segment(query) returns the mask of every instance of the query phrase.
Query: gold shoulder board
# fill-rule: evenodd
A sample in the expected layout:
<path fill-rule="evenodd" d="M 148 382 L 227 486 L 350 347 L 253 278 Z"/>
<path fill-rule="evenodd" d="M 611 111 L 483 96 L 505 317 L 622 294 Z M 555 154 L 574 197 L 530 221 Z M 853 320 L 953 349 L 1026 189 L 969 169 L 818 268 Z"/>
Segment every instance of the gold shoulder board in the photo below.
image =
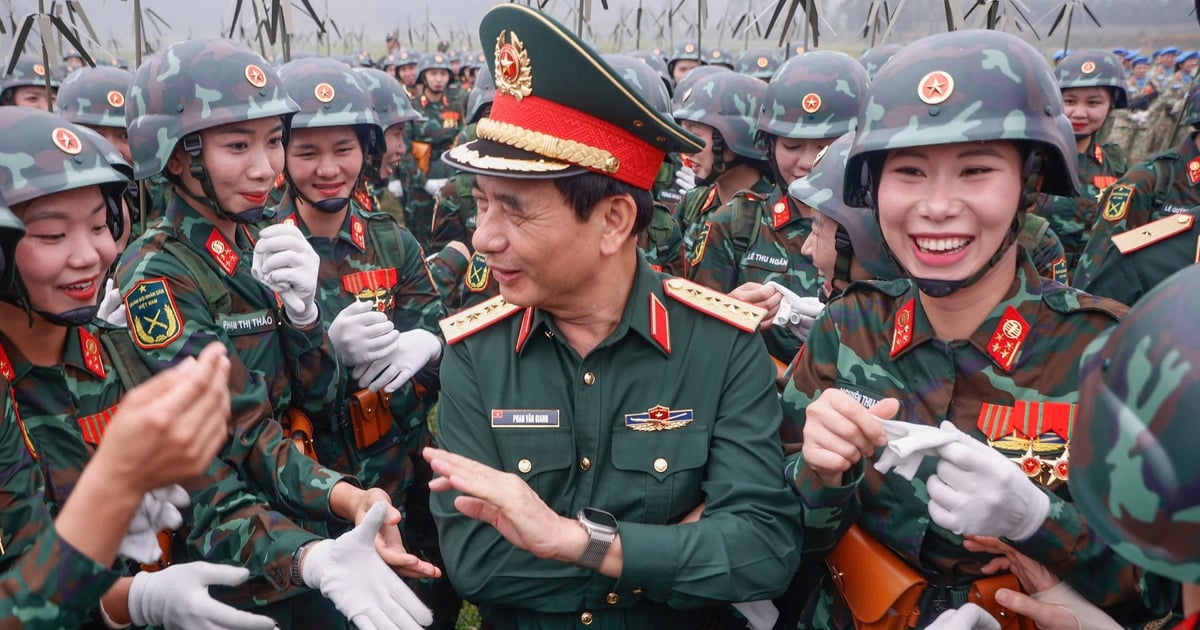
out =
<path fill-rule="evenodd" d="M 1190 230 L 1196 217 L 1189 214 L 1179 214 L 1162 218 L 1134 229 L 1117 234 L 1110 237 L 1113 243 L 1122 254 L 1129 254 L 1176 235 Z"/>
<path fill-rule="evenodd" d="M 678 278 L 669 278 L 663 281 L 666 294 L 696 310 L 714 317 L 746 332 L 754 333 L 766 313 L 766 309 L 732 298 L 727 295 L 704 286 Z"/>
<path fill-rule="evenodd" d="M 507 303 L 502 296 L 497 296 L 476 306 L 440 320 L 439 324 L 448 344 L 453 344 L 508 317 L 522 309 L 518 306 Z"/>

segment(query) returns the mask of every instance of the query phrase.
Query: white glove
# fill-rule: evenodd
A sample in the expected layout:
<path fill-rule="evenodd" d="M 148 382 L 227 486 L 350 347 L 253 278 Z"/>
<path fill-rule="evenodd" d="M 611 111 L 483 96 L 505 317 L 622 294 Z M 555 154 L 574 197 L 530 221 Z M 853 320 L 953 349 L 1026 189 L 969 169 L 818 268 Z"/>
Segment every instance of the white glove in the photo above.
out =
<path fill-rule="evenodd" d="M 815 319 L 825 306 L 817 297 L 802 297 L 793 292 L 775 281 L 766 282 L 766 286 L 773 286 L 783 297 L 772 323 L 776 326 L 786 326 L 799 340 L 804 341 L 811 331 Z"/>
<path fill-rule="evenodd" d="M 911 481 L 918 471 L 924 457 L 936 455 L 936 448 L 957 440 L 957 433 L 947 433 L 936 427 L 878 418 L 888 439 L 888 443 L 873 466 L 883 475 L 894 470 L 897 475 Z"/>
<path fill-rule="evenodd" d="M 399 200 L 403 200 L 404 196 L 404 187 L 402 181 L 396 179 L 388 181 L 387 188 L 390 193 Z"/>
<path fill-rule="evenodd" d="M 1000 630 L 1001 626 L 985 609 L 973 603 L 968 603 L 959 608 L 945 611 L 940 615 L 928 626 L 926 630 Z"/>
<path fill-rule="evenodd" d="M 431 197 L 438 197 L 442 189 L 446 184 L 448 180 L 447 178 L 443 178 L 439 179 L 428 179 L 424 185 L 424 189 Z"/>
<path fill-rule="evenodd" d="M 318 314 L 315 298 L 320 258 L 296 226 L 287 224 L 276 224 L 262 229 L 254 249 L 252 265 L 252 274 L 257 281 L 279 294 L 288 316 L 294 325 L 305 327 L 316 321 Z"/>
<path fill-rule="evenodd" d="M 386 504 L 378 501 L 370 509 L 361 523 L 352 530 L 333 540 L 325 540 L 315 543 L 309 548 L 302 561 L 302 577 L 307 586 L 318 589 L 360 630 L 386 630 L 397 629 L 414 630 L 432 623 L 432 613 L 379 556 L 375 549 L 374 542 L 386 516 Z"/>
<path fill-rule="evenodd" d="M 371 302 L 357 301 L 344 308 L 335 318 L 328 328 L 328 335 L 339 360 L 349 368 L 381 359 L 389 354 L 400 334 L 387 314 L 376 310 Z"/>
<path fill-rule="evenodd" d="M 103 297 L 98 307 L 97 316 L 111 325 L 127 329 L 126 309 L 120 291 L 114 285 L 113 279 L 109 278 L 106 282 Z"/>
<path fill-rule="evenodd" d="M 675 172 L 675 183 L 678 190 L 681 195 L 695 188 L 696 186 L 696 178 L 695 173 L 689 166 L 683 166 Z"/>
<path fill-rule="evenodd" d="M 940 526 L 957 534 L 1003 537 L 1016 541 L 1028 539 L 1042 526 L 1049 512 L 1050 504 L 1048 495 L 1032 482 L 1013 462 L 989 446 L 961 432 L 947 420 L 941 424 L 942 431 L 959 433 L 957 440 L 937 448 L 940 457 L 935 474 L 928 479 L 927 488 L 930 499 L 928 506 L 931 518 Z"/>
<path fill-rule="evenodd" d="M 158 532 L 164 529 L 178 529 L 183 523 L 183 517 L 179 510 L 190 506 L 190 496 L 180 485 L 172 485 L 152 490 L 144 495 L 118 550 L 119 555 L 143 564 L 155 562 L 162 556 L 157 537 Z"/>
<path fill-rule="evenodd" d="M 362 386 L 374 391 L 394 392 L 402 386 L 427 364 L 441 356 L 442 344 L 438 337 L 425 330 L 415 329 L 399 334 L 385 356 L 368 364 L 360 364 L 352 370 L 351 375 Z"/>
<path fill-rule="evenodd" d="M 271 618 L 235 609 L 212 598 L 208 590 L 208 585 L 238 586 L 251 575 L 245 568 L 201 562 L 190 562 L 173 565 L 159 572 L 141 572 L 134 576 L 128 595 L 128 604 L 131 621 L 138 626 L 162 626 L 168 629 L 209 630 L 233 629 L 238 630 L 270 630 L 276 626 Z"/>
<path fill-rule="evenodd" d="M 771 600 L 755 600 L 757 601 L 734 603 L 733 605 L 746 619 L 749 630 L 771 630 L 775 625 L 779 616 L 779 611 Z"/>

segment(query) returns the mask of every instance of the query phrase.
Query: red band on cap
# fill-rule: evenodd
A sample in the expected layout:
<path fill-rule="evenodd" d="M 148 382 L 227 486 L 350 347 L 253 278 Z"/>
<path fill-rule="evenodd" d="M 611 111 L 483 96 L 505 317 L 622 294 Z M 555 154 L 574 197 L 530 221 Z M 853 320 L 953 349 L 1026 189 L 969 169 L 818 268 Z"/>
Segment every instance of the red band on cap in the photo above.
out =
<path fill-rule="evenodd" d="M 619 161 L 616 172 L 607 174 L 618 180 L 645 190 L 650 190 L 659 172 L 665 153 L 637 136 L 614 124 L 544 98 L 532 95 L 519 101 L 511 95 L 497 94 L 489 117 L 493 120 L 557 138 L 572 141 L 611 153 Z M 553 156 L 546 156 L 566 162 L 571 160 Z M 604 172 L 588 167 L 595 172 Z"/>

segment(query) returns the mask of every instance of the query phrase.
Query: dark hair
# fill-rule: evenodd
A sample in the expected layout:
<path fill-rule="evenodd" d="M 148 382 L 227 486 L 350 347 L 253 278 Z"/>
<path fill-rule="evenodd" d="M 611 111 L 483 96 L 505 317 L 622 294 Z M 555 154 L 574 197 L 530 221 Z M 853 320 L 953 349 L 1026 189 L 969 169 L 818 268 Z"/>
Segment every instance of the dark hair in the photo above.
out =
<path fill-rule="evenodd" d="M 637 235 L 649 225 L 653 211 L 653 206 L 650 192 L 601 174 L 592 172 L 588 172 L 577 175 L 553 179 L 556 188 L 573 208 L 578 222 L 584 222 L 588 220 L 594 207 L 605 198 L 623 195 L 631 195 L 638 211 L 631 235 Z"/>

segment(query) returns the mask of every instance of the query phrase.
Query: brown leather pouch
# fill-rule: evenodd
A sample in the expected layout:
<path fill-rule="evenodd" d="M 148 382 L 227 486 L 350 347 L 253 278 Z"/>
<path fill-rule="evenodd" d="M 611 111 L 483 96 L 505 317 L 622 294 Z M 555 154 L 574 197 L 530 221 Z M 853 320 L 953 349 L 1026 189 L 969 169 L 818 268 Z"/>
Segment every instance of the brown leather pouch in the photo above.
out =
<path fill-rule="evenodd" d="M 1007 573 L 977 580 L 972 584 L 969 594 L 969 602 L 974 603 L 988 611 L 1000 624 L 1002 630 L 1037 630 L 1034 622 L 1028 618 L 1017 614 L 1005 608 L 996 601 L 995 594 L 1001 588 L 1007 588 L 1014 591 L 1023 592 L 1018 580 L 1012 573 Z"/>
<path fill-rule="evenodd" d="M 302 411 L 293 408 L 286 411 L 281 424 L 285 434 L 305 456 L 316 461 L 317 457 L 313 443 L 313 426 L 309 418 Z"/>
<path fill-rule="evenodd" d="M 871 537 L 857 525 L 852 525 L 826 559 L 826 563 L 855 621 L 856 628 L 863 630 L 900 630 L 915 627 L 920 617 L 919 601 L 927 583 L 923 577 L 883 544 Z"/>
<path fill-rule="evenodd" d="M 417 141 L 413 141 L 411 151 L 416 161 L 418 167 L 422 173 L 428 174 L 430 166 L 432 147 L 430 143 Z"/>
<path fill-rule="evenodd" d="M 373 392 L 365 388 L 352 394 L 349 401 L 350 409 L 350 416 L 356 447 L 361 450 L 369 447 L 374 444 L 387 433 L 390 428 L 392 420 L 390 405 L 391 395 L 383 391 Z"/>
<path fill-rule="evenodd" d="M 158 545 L 161 551 L 161 555 L 158 561 L 152 563 L 140 564 L 140 570 L 147 572 L 154 572 L 162 570 L 166 568 L 172 564 L 172 554 L 173 544 L 176 533 L 174 530 L 167 529 L 163 529 L 156 534 Z"/>

